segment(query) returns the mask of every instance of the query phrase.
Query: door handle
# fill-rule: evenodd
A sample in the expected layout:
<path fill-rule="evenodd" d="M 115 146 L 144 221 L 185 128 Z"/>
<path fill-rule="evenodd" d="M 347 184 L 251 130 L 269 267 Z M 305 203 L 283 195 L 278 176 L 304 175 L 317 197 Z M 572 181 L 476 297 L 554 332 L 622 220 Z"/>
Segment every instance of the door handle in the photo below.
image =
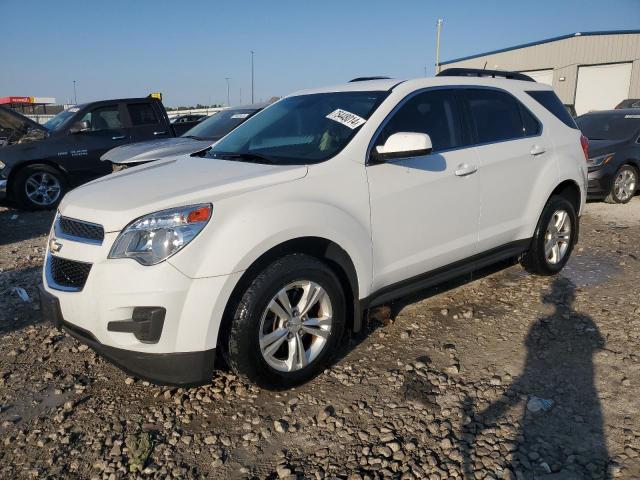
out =
<path fill-rule="evenodd" d="M 126 137 L 126 135 L 122 135 L 118 136 L 114 136 L 113 135 L 112 140 L 118 140 L 125 139 Z"/>
<path fill-rule="evenodd" d="M 466 176 L 475 173 L 478 169 L 479 168 L 475 165 L 462 164 L 457 167 L 459 168 L 455 170 L 455 175 L 458 176 Z"/>
<path fill-rule="evenodd" d="M 535 144 L 536 145 L 533 145 L 531 149 L 530 154 L 535 156 L 538 155 L 545 153 L 545 148 L 539 145 Z"/>
<path fill-rule="evenodd" d="M 163 135 L 164 135 L 168 132 L 164 131 L 154 131 L 153 134 L 154 136 Z"/>

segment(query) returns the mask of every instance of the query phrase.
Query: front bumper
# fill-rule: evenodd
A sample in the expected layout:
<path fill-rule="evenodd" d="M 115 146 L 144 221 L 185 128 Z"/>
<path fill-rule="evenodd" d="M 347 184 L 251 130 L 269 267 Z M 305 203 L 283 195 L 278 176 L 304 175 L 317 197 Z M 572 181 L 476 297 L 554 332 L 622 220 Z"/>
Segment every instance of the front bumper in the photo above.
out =
<path fill-rule="evenodd" d="M 62 315 L 59 300 L 40 286 L 40 302 L 43 319 L 52 323 L 59 329 L 63 330 L 81 342 L 86 344 L 110 361 L 124 370 L 133 375 L 157 384 L 186 386 L 203 384 L 210 381 L 215 363 L 215 348 L 198 352 L 163 353 L 146 353 L 116 348 L 100 343 L 91 332 L 65 321 Z"/>
<path fill-rule="evenodd" d="M 221 320 L 231 293 L 242 273 L 195 279 L 185 275 L 168 261 L 152 266 L 143 266 L 131 259 L 106 259 L 117 233 L 106 233 L 101 244 L 81 242 L 58 236 L 53 230 L 48 247 L 54 245 L 56 253 L 47 248 L 45 267 L 43 271 L 43 312 L 63 329 L 132 374 L 160 384 L 188 385 L 206 382 L 211 379 Z M 52 272 L 52 258 L 65 259 L 90 265 L 90 270 L 81 288 L 70 289 L 57 283 Z M 163 313 L 157 322 L 138 318 L 141 311 Z"/>

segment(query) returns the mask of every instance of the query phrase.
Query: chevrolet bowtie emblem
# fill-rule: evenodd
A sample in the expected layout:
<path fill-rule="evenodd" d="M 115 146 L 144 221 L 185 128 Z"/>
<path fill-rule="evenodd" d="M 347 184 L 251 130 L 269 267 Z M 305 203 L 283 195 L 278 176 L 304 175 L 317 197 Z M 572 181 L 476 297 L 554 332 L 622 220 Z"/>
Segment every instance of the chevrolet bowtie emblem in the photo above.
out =
<path fill-rule="evenodd" d="M 58 253 L 61 249 L 63 245 L 54 238 L 52 238 L 49 243 L 49 247 L 51 252 L 56 253 Z"/>

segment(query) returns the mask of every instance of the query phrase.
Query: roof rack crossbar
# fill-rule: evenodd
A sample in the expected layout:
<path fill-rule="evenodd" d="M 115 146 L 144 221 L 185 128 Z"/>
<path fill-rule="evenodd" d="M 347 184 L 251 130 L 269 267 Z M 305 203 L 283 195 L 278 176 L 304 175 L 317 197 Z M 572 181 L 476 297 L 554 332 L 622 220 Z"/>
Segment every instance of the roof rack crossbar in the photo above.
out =
<path fill-rule="evenodd" d="M 524 74 L 517 72 L 493 70 L 466 68 L 446 68 L 435 76 L 454 76 L 477 77 L 503 78 L 508 79 L 535 82 L 534 79 Z"/>

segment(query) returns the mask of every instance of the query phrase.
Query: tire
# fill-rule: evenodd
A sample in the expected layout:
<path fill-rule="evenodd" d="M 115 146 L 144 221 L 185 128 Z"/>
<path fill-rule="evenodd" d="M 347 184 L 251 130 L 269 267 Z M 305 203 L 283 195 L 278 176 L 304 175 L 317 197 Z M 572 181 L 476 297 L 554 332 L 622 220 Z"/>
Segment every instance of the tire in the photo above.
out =
<path fill-rule="evenodd" d="M 605 202 L 610 203 L 625 204 L 629 202 L 634 196 L 638 186 L 638 173 L 637 169 L 630 165 L 623 165 L 616 173 L 613 178 L 610 192 L 605 198 Z"/>
<path fill-rule="evenodd" d="M 524 255 L 521 261 L 522 265 L 529 273 L 548 276 L 557 274 L 563 269 L 569 259 L 573 249 L 578 229 L 577 215 L 573 204 L 563 197 L 554 196 L 549 199 L 543 210 L 530 245 L 529 249 Z M 561 222 L 561 211 L 565 214 L 563 222 L 557 232 L 553 229 Z M 545 247 L 553 244 L 553 238 L 558 249 L 549 249 Z"/>
<path fill-rule="evenodd" d="M 48 165 L 42 164 L 31 164 L 19 170 L 12 182 L 11 195 L 20 207 L 30 210 L 47 210 L 55 208 L 63 197 L 67 189 L 67 182 L 62 172 Z"/>
<path fill-rule="evenodd" d="M 333 359 L 340 343 L 346 323 L 346 313 L 345 296 L 338 278 L 328 266 L 315 258 L 304 254 L 290 254 L 272 263 L 256 276 L 245 290 L 233 312 L 231 324 L 223 341 L 222 352 L 227 363 L 235 373 L 262 387 L 273 389 L 283 389 L 306 382 L 322 371 Z M 311 303 L 311 310 L 301 315 L 295 315 L 297 307 L 304 311 L 305 303 L 302 299 L 307 283 L 309 292 L 315 291 L 315 287 L 320 287 L 325 294 L 319 296 L 317 301 Z M 275 301 L 283 291 L 295 316 L 287 316 L 281 300 Z M 300 344 L 304 349 L 304 355 L 297 356 Z M 310 320 L 315 314 L 320 321 Z M 286 314 L 280 317 L 273 310 Z M 330 323 L 326 318 L 328 314 L 331 318 Z M 308 333 L 308 329 L 319 334 Z"/>

